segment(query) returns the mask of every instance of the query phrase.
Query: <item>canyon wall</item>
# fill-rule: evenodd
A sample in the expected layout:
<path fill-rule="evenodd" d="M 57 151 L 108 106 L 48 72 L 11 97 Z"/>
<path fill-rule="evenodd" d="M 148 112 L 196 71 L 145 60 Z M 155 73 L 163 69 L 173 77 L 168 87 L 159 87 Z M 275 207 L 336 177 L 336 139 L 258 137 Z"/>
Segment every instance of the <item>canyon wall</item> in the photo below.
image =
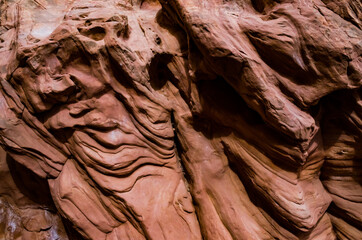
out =
<path fill-rule="evenodd" d="M 131 239 L 179 240 L 184 239 L 238 240 L 247 239 L 362 239 L 362 89 L 362 5 L 360 0 L 119 0 L 21 0 L 0 0 L 0 144 L 6 152 L 0 151 L 0 239 Z"/>

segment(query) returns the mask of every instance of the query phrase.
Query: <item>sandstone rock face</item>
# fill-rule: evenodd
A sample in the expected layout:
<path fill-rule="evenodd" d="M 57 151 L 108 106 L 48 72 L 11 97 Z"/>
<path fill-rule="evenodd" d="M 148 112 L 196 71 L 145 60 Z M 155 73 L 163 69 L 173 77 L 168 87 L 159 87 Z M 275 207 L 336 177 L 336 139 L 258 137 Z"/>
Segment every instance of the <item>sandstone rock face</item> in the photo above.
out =
<path fill-rule="evenodd" d="M 6 152 L 0 149 L 0 179 L 1 183 L 0 188 L 0 239 L 69 239 L 60 217 L 52 201 L 46 181 L 38 177 L 33 173 L 6 155 Z"/>
<path fill-rule="evenodd" d="M 258 0 L 64 0 L 1 0 L 0 32 L 0 143 L 9 156 L 1 151 L 0 220 L 0 239 L 153 239 L 157 240 L 200 239 L 224 240 L 245 239 L 362 239 L 362 89 L 362 5 L 360 0 L 292 0 L 288 1 Z"/>

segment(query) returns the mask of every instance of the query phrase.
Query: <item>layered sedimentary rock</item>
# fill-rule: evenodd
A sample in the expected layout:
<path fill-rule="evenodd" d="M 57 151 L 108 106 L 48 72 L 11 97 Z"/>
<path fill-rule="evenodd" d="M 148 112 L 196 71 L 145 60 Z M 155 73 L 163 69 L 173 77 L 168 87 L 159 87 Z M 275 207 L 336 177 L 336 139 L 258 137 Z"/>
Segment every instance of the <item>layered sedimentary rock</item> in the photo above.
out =
<path fill-rule="evenodd" d="M 50 191 L 37 199 L 47 199 L 52 218 L 36 228 L 38 232 L 58 229 L 67 238 L 59 216 L 85 239 L 361 239 L 362 218 L 361 157 L 362 108 L 361 104 L 362 60 L 361 1 L 331 1 L 208 0 L 114 0 L 110 1 L 94 0 L 68 1 L 24 0 L 20 1 L 1 1 L 0 52 L 0 143 L 15 164 L 29 170 L 13 174 L 17 179 L 30 172 Z M 0 197 L 9 195 L 8 201 L 14 201 L 13 188 L 5 189 Z M 22 186 L 21 191 L 34 191 L 35 185 Z M 69 240 L 80 237 L 68 229 Z M 51 233 L 45 239 L 57 239 Z"/>

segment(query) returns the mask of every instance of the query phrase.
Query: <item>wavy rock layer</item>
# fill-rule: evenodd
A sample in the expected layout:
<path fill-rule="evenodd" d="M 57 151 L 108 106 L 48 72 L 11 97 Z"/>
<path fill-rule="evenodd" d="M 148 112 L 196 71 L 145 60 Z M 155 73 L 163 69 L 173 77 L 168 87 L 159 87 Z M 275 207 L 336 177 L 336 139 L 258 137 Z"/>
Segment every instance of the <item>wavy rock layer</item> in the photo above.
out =
<path fill-rule="evenodd" d="M 92 0 L 70 1 L 31 0 L 15 1 L 1 1 L 0 44 L 0 142 L 17 170 L 14 179 L 27 179 L 17 188 L 4 186 L 0 194 L 0 210 L 6 213 L 0 222 L 5 238 L 46 239 L 203 239 L 362 239 L 362 189 L 361 185 L 362 113 L 361 97 L 362 73 L 362 42 L 361 19 L 362 5 L 360 1 L 319 0 L 289 1 L 255 0 L 242 1 L 200 0 Z M 32 195 L 42 207 L 23 207 L 18 201 L 20 191 L 38 193 Z M 3 176 L 9 181 L 12 169 L 3 168 Z M 58 214 L 62 216 L 66 232 Z"/>

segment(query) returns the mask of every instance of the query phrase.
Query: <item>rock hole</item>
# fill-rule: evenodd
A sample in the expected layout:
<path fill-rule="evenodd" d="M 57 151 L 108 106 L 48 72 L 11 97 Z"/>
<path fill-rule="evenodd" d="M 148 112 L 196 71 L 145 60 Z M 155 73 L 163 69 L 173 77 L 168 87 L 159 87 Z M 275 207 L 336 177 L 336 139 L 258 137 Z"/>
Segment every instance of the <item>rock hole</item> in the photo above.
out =
<path fill-rule="evenodd" d="M 99 41 L 105 38 L 106 32 L 104 28 L 98 26 L 85 30 L 80 30 L 81 34 L 92 39 L 96 41 Z"/>
<path fill-rule="evenodd" d="M 90 20 L 86 20 L 84 25 L 87 26 L 93 25 L 92 24 Z"/>

